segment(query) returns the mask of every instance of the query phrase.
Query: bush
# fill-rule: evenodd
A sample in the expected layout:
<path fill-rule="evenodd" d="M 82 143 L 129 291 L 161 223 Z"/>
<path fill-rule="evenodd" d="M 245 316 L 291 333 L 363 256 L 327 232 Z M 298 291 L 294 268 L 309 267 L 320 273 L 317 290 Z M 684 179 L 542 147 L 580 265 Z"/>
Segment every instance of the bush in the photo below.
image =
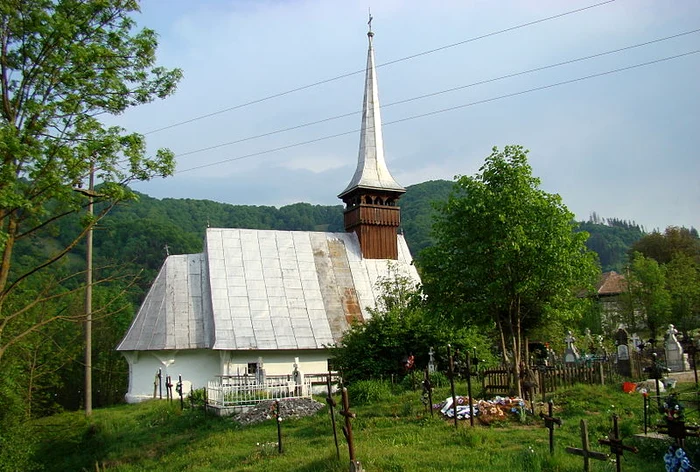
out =
<path fill-rule="evenodd" d="M 446 387 L 450 385 L 447 375 L 442 372 L 437 371 L 430 374 L 430 381 L 433 387 L 436 388 Z"/>
<path fill-rule="evenodd" d="M 363 380 L 352 383 L 348 388 L 348 392 L 353 404 L 369 404 L 389 399 L 392 395 L 391 386 L 387 381 L 379 380 Z"/>

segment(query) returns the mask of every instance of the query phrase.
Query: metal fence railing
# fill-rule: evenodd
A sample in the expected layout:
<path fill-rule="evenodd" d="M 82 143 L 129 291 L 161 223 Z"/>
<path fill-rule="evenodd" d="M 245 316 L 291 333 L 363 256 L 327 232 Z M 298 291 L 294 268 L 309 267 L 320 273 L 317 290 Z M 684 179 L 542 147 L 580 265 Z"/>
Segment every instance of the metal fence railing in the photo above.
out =
<path fill-rule="evenodd" d="M 219 408 L 234 408 L 254 405 L 262 401 L 292 398 L 312 397 L 311 378 L 305 378 L 298 383 L 291 379 L 289 375 L 282 376 L 267 376 L 263 381 L 247 376 L 221 376 L 213 381 L 209 381 L 207 385 L 207 405 Z"/>

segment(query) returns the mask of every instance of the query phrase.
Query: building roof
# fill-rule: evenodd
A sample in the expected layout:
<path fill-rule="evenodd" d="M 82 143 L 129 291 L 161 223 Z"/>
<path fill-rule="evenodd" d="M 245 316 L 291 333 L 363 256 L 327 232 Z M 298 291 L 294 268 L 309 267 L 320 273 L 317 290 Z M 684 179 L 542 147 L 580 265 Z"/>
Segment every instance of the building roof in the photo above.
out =
<path fill-rule="evenodd" d="M 117 349 L 123 351 L 207 348 L 233 350 L 318 349 L 338 341 L 353 320 L 367 319 L 371 316 L 367 308 L 374 307 L 378 294 L 376 285 L 380 278 L 391 276 L 392 271 L 408 276 L 418 283 L 419 278 L 404 238 L 398 235 L 399 260 L 363 259 L 356 233 L 337 233 L 209 228 L 206 233 L 204 253 L 191 255 L 174 255 L 167 258 L 127 333 Z"/>
<path fill-rule="evenodd" d="M 596 288 L 597 296 L 609 296 L 618 295 L 626 291 L 627 291 L 627 282 L 624 276 L 614 271 L 602 273 Z"/>
<path fill-rule="evenodd" d="M 339 199 L 358 188 L 376 189 L 404 193 L 405 189 L 395 181 L 388 168 L 385 161 L 379 98 L 372 40 L 373 32 L 368 33 L 369 42 L 361 130 L 360 143 L 357 168 L 350 182 L 344 191 L 339 194 Z"/>

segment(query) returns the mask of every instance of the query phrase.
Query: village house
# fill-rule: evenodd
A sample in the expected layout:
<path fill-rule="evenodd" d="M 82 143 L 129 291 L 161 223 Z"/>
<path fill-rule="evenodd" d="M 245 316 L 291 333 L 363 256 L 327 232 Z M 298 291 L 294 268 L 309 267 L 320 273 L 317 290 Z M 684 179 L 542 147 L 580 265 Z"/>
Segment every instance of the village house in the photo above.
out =
<path fill-rule="evenodd" d="M 159 372 L 176 380 L 181 374 L 186 390 L 203 387 L 218 376 L 255 374 L 263 369 L 267 375 L 288 375 L 295 369 L 306 374 L 322 374 L 329 371 L 328 346 L 338 342 L 351 323 L 368 319 L 379 295 L 376 282 L 395 273 L 420 282 L 403 235 L 396 234 L 401 221 L 398 200 L 405 191 L 393 178 L 385 162 L 372 34 L 370 30 L 358 160 L 356 170 L 349 184 L 338 196 L 345 203 L 344 218 L 346 232 L 340 233 L 213 228 L 206 229 L 203 253 L 168 256 L 124 338 L 117 348 L 127 359 L 129 368 L 128 402 L 137 402 L 154 396 L 154 377 Z"/>
<path fill-rule="evenodd" d="M 605 330 L 611 331 L 621 323 L 622 313 L 623 308 L 621 298 L 622 294 L 627 293 L 627 282 L 624 276 L 614 271 L 610 271 L 602 274 L 595 288 L 596 290 L 595 295 L 599 303 L 601 310 L 601 323 Z"/>

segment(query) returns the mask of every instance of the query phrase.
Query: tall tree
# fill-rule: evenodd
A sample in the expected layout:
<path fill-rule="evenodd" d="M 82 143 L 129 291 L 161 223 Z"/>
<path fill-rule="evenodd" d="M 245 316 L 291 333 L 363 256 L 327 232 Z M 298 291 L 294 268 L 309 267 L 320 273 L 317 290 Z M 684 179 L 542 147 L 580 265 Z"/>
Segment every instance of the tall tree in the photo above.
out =
<path fill-rule="evenodd" d="M 634 253 L 629 272 L 628 289 L 628 304 L 627 309 L 629 326 L 639 328 L 639 322 L 643 321 L 650 332 L 651 338 L 655 339 L 663 325 L 670 321 L 671 298 L 666 286 L 666 267 L 650 257 L 646 257 L 640 253 Z M 643 320 L 637 319 L 640 314 Z"/>
<path fill-rule="evenodd" d="M 683 333 L 685 337 L 689 337 L 689 331 L 700 325 L 699 321 L 700 315 L 700 265 L 694 259 L 683 253 L 675 253 L 666 267 L 666 281 L 670 297 L 671 319 Z"/>
<path fill-rule="evenodd" d="M 646 235 L 633 244 L 629 251 L 631 255 L 637 251 L 646 257 L 652 258 L 660 264 L 668 264 L 672 259 L 674 254 L 679 253 L 684 254 L 693 259 L 696 263 L 700 264 L 700 239 L 697 232 L 693 227 L 689 229 L 684 227 L 668 226 L 663 234 L 657 231 Z"/>
<path fill-rule="evenodd" d="M 558 195 L 543 192 L 527 161 L 527 151 L 520 146 L 506 146 L 502 152 L 495 148 L 475 177 L 461 176 L 447 202 L 438 205 L 438 214 L 433 229 L 437 245 L 423 251 L 419 261 L 427 294 L 431 302 L 439 305 L 443 312 L 460 323 L 479 321 L 489 321 L 497 325 L 503 357 L 513 367 L 513 382 L 517 388 L 525 337 L 528 331 L 574 296 L 574 289 L 592 283 L 599 270 L 595 262 L 595 254 L 585 248 L 586 232 L 575 232 L 574 215 L 565 207 Z"/>
<path fill-rule="evenodd" d="M 129 196 L 126 182 L 170 175 L 174 168 L 173 153 L 165 149 L 158 150 L 153 157 L 147 155 L 143 136 L 103 123 L 100 116 L 121 113 L 130 107 L 168 96 L 174 91 L 181 74 L 179 70 L 169 70 L 155 65 L 156 33 L 148 28 L 136 32 L 133 15 L 139 8 L 136 0 L 7 0 L 0 3 L 0 161 L 0 366 L 7 349 L 48 323 L 67 317 L 62 310 L 49 312 L 27 324 L 23 318 L 37 306 L 56 295 L 47 289 L 25 303 L 7 303 L 14 291 L 33 276 L 54 266 L 70 252 L 97 221 L 117 202 Z M 87 202 L 84 192 L 76 192 L 93 170 L 102 184 L 95 198 L 106 203 L 94 218 L 85 219 L 82 229 L 64 245 L 49 252 L 44 259 L 21 271 L 13 270 L 13 249 L 23 240 L 52 230 L 60 219 L 84 208 Z"/>

